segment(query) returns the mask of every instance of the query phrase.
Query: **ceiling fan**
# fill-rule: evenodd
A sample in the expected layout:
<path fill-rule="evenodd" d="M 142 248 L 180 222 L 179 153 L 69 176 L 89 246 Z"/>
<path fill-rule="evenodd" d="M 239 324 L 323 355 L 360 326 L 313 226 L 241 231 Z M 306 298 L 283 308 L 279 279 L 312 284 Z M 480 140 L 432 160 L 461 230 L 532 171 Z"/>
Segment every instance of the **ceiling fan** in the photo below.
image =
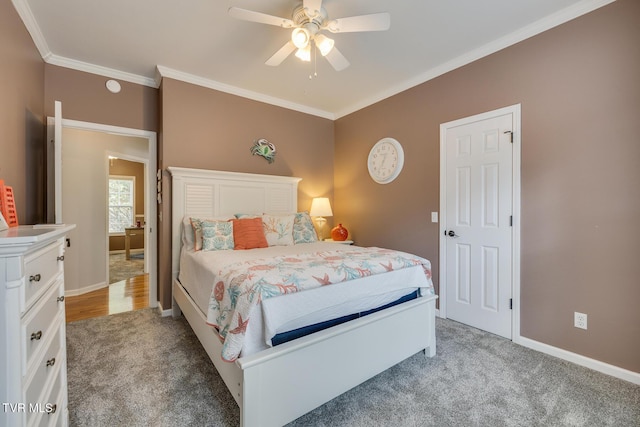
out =
<path fill-rule="evenodd" d="M 278 66 L 295 50 L 296 56 L 303 61 L 310 61 L 312 44 L 317 48 L 337 72 L 349 67 L 350 63 L 334 45 L 334 40 L 321 33 L 326 30 L 332 33 L 376 31 L 384 31 L 390 29 L 390 16 L 387 12 L 334 19 L 329 19 L 328 14 L 322 4 L 322 0 L 303 0 L 302 2 L 298 2 L 294 8 L 291 19 L 279 17 L 236 7 L 231 7 L 228 11 L 229 15 L 237 19 L 277 26 L 288 29 L 292 29 L 291 39 L 266 61 L 266 65 Z"/>

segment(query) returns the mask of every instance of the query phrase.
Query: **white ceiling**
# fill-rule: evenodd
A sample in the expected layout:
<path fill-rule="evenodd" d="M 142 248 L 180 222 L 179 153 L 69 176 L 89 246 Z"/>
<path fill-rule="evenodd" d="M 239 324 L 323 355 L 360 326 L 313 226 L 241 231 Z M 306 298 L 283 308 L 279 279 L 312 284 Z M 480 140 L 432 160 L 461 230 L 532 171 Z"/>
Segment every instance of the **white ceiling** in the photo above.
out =
<path fill-rule="evenodd" d="M 123 80 L 157 87 L 157 70 L 163 75 L 332 119 L 340 117 L 607 4 L 614 0 L 327 0 L 322 3 L 331 19 L 380 12 L 390 12 L 391 30 L 380 32 L 329 34 L 351 65 L 338 73 L 318 54 L 315 66 L 317 77 L 309 78 L 314 71 L 314 63 L 304 63 L 292 55 L 276 68 L 263 63 L 289 39 L 291 31 L 278 27 L 236 20 L 226 14 L 229 7 L 234 6 L 290 19 L 296 0 L 120 0 L 98 1 L 76 0 L 12 0 L 46 62 Z"/>

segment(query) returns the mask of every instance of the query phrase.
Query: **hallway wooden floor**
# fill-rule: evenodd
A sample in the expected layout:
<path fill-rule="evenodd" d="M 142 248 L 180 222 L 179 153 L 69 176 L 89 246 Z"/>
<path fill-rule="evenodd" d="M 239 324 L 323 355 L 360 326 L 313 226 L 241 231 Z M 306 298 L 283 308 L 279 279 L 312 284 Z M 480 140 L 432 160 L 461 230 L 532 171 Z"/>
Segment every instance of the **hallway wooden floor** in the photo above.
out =
<path fill-rule="evenodd" d="M 149 293 L 148 273 L 128 279 L 114 283 L 104 288 L 81 295 L 65 298 L 66 320 L 68 322 L 102 316 L 145 308 L 149 307 L 148 303 Z"/>

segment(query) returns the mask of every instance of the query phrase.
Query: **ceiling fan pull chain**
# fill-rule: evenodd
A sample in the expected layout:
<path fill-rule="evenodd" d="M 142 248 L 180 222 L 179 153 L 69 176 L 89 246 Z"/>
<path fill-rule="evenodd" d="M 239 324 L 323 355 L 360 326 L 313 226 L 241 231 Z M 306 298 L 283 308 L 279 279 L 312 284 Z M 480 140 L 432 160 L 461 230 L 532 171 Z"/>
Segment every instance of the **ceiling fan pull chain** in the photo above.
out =
<path fill-rule="evenodd" d="M 312 76 L 310 73 L 309 78 L 310 80 L 317 76 L 317 49 L 313 49 L 312 47 L 314 53 L 313 56 L 313 60 L 314 72 Z"/>
<path fill-rule="evenodd" d="M 314 48 L 314 77 L 317 77 L 317 45 L 315 50 Z M 315 45 L 315 40 L 314 43 Z"/>

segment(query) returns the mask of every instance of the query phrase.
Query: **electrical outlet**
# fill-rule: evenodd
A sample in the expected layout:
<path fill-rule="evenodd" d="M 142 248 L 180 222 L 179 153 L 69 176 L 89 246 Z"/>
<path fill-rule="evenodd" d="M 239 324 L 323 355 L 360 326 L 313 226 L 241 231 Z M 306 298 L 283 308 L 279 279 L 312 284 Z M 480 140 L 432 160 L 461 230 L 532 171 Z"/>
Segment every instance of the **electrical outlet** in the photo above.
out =
<path fill-rule="evenodd" d="M 587 330 L 587 314 L 576 312 L 574 314 L 574 326 L 577 328 L 583 329 Z"/>

